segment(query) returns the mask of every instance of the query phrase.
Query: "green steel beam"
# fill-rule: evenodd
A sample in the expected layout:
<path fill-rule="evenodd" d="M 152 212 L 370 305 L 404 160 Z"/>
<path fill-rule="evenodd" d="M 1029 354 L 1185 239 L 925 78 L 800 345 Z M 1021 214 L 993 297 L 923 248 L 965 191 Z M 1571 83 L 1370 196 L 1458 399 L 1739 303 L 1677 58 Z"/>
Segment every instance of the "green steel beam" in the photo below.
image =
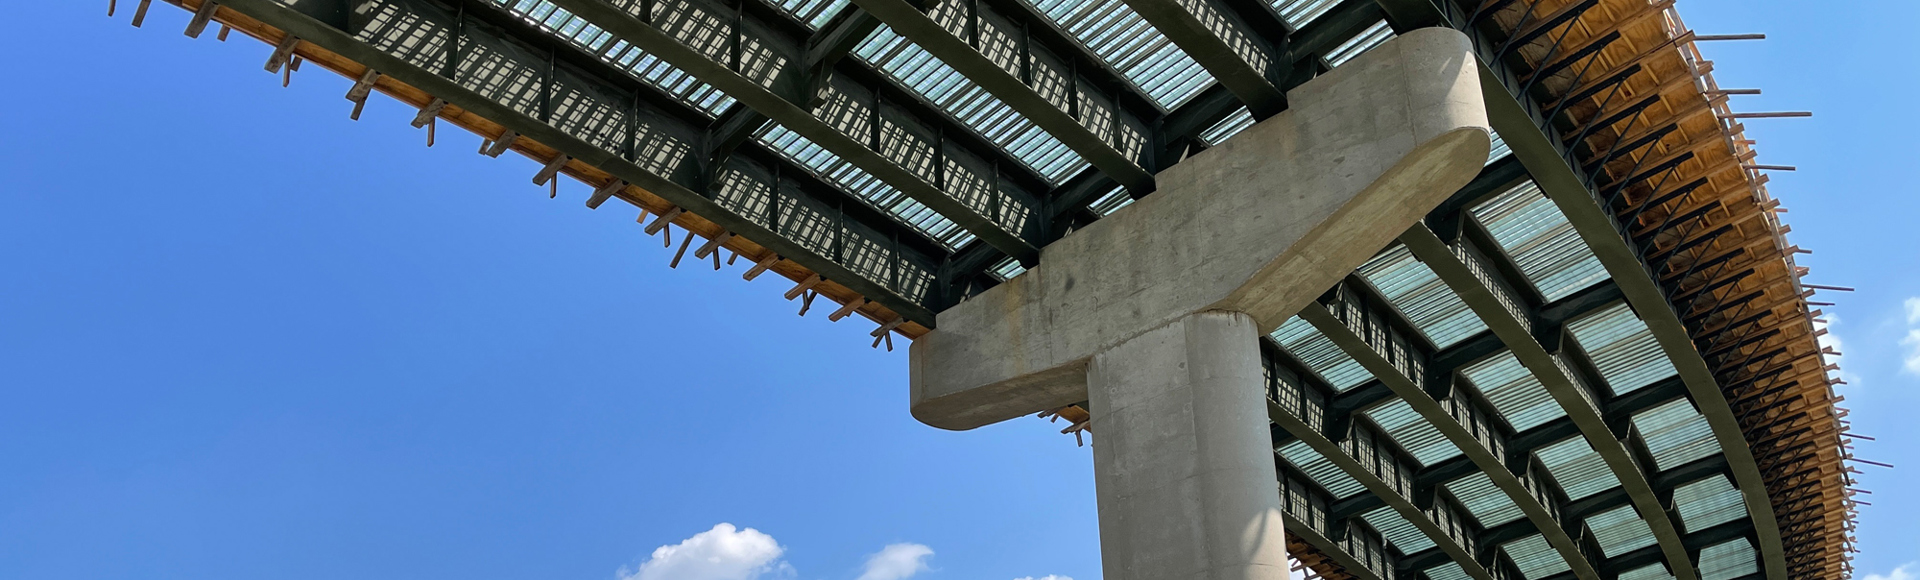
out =
<path fill-rule="evenodd" d="M 452 78 L 357 39 L 352 33 L 271 0 L 222 0 L 221 6 L 238 12 L 444 100 L 451 105 L 476 114 L 583 163 L 590 164 L 739 235 L 744 236 L 788 259 L 843 285 L 913 321 L 932 326 L 935 314 L 916 301 L 774 231 L 770 226 L 692 188 L 677 176 L 661 175 L 627 158 L 625 154 L 597 145 L 519 109 L 479 93 Z"/>
<path fill-rule="evenodd" d="M 770 73 L 758 79 L 745 76 L 735 63 L 719 62 L 668 33 L 603 0 L 554 0 L 555 4 L 706 83 L 849 162 L 947 218 L 985 242 L 1029 265 L 1039 260 L 1039 245 L 964 203 L 944 189 L 874 148 L 877 144 L 850 135 L 804 108 L 805 98 L 780 94 L 767 85 L 775 82 Z"/>
<path fill-rule="evenodd" d="M 1153 175 L 1132 157 L 1116 148 L 1114 142 L 1121 135 L 1120 103 L 1113 103 L 1106 135 L 1097 134 L 1076 117 L 1036 91 L 1019 73 L 1031 64 L 1027 58 L 1015 63 L 996 62 L 977 48 L 977 39 L 964 39 L 951 32 L 907 0 L 853 0 L 863 9 L 885 23 L 896 33 L 910 40 L 987 91 L 1074 151 L 1100 171 L 1123 186 L 1142 195 L 1153 190 Z M 1066 98 L 1079 100 L 1080 80 L 1075 73 L 1074 84 Z M 981 18 L 976 9 L 967 17 L 976 22 Z"/>
<path fill-rule="evenodd" d="M 1493 270 L 1468 236 L 1448 244 L 1423 224 L 1414 224 L 1399 239 L 1470 307 L 1527 370 L 1540 382 L 1580 431 L 1631 497 L 1636 508 L 1669 558 L 1669 568 L 1677 580 L 1698 580 L 1698 574 L 1680 542 L 1680 534 L 1666 507 L 1660 505 L 1645 471 L 1653 466 L 1641 466 L 1611 430 L 1598 404 L 1604 397 L 1558 354 L 1551 352 L 1535 336 L 1536 331 L 1550 333 L 1562 343 L 1565 327 L 1537 328 L 1527 314 L 1538 305 L 1528 304 L 1508 289 L 1527 283 L 1524 279 L 1514 281 Z M 1472 223 L 1470 214 L 1462 217 Z"/>

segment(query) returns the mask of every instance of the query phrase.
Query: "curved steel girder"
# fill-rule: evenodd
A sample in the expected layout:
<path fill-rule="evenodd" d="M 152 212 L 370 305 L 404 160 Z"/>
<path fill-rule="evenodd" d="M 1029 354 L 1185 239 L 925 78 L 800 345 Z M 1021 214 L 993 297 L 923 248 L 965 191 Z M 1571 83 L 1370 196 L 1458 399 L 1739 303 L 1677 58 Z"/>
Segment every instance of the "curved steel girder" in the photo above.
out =
<path fill-rule="evenodd" d="M 1142 195 L 1153 189 L 1153 175 L 1132 158 L 1118 150 L 1110 140 L 1119 138 L 1120 131 L 1111 131 L 1104 137 L 1089 129 L 1073 116 L 1043 96 L 1025 81 L 988 57 L 967 40 L 956 36 L 907 0 L 854 0 L 854 2 L 885 23 L 896 33 L 902 35 L 974 82 L 1073 150 L 1099 170 L 1123 186 Z M 1114 102 L 1111 123 L 1120 124 L 1119 104 Z M 1076 74 L 1074 89 L 1068 98 L 1078 99 L 1079 84 Z"/>
<path fill-rule="evenodd" d="M 1567 218 L 1622 289 L 1682 377 L 1732 467 L 1753 524 L 1765 577 L 1782 580 L 1788 575 L 1780 530 L 1759 468 L 1744 439 L 1738 423 L 1709 366 L 1695 348 L 1678 313 L 1648 272 L 1633 244 L 1621 236 L 1618 226 L 1602 205 L 1603 200 L 1586 185 L 1571 162 L 1564 140 L 1539 103 L 1517 96 L 1527 84 L 1507 63 L 1491 61 L 1493 41 L 1469 21 L 1472 9 L 1455 0 L 1378 0 L 1398 33 L 1423 26 L 1448 26 L 1467 32 L 1479 52 L 1483 83 L 1491 123 L 1543 190 Z"/>
<path fill-rule="evenodd" d="M 1372 496 L 1378 498 L 1415 526 L 1455 563 L 1471 577 L 1480 580 L 1494 580 L 1494 575 L 1476 560 L 1473 550 L 1469 546 L 1463 545 L 1438 524 L 1410 498 L 1404 496 L 1386 481 L 1363 466 L 1341 446 L 1270 399 L 1268 406 L 1268 414 L 1271 421 L 1333 463 L 1351 477 L 1362 484 Z"/>
<path fill-rule="evenodd" d="M 1505 289 L 1527 284 L 1526 280 L 1510 280 L 1488 266 L 1468 235 L 1449 245 L 1423 224 L 1416 224 L 1401 236 L 1401 241 L 1467 304 L 1529 372 L 1545 387 L 1632 498 L 1634 504 L 1669 559 L 1669 568 L 1678 580 L 1697 580 L 1698 574 L 1681 543 L 1677 526 L 1657 497 L 1641 465 L 1612 431 L 1596 402 L 1601 397 L 1577 368 L 1571 368 L 1564 354 L 1550 353 L 1533 334 L 1537 331 L 1551 332 L 1554 339 L 1561 339 L 1565 328 L 1539 329 L 1515 307 L 1526 311 L 1532 308 Z M 1572 349 L 1572 341 L 1559 340 Z M 1463 215 L 1463 219 L 1473 221 L 1472 215 Z"/>
<path fill-rule="evenodd" d="M 665 31 L 604 0 L 552 0 L 557 5 L 725 93 L 939 213 L 982 240 L 1029 265 L 1039 261 L 1039 243 L 1005 227 L 999 221 L 967 205 L 940 184 L 932 183 L 877 149 L 878 143 L 865 143 L 815 115 L 790 95 L 781 95 L 767 85 L 774 80 L 750 78 L 737 69 L 739 63 L 719 63 Z"/>
<path fill-rule="evenodd" d="M 1273 79 L 1285 50 L 1271 47 L 1236 14 L 1207 0 L 1125 0 L 1130 7 L 1208 71 L 1216 80 L 1240 98 L 1257 119 L 1264 119 L 1286 109 L 1286 93 Z"/>
<path fill-rule="evenodd" d="M 1376 347 L 1331 312 L 1326 305 L 1316 302 L 1302 311 L 1299 316 L 1308 322 L 1390 389 L 1459 449 L 1503 492 L 1508 496 L 1540 532 L 1549 545 L 1558 551 L 1579 580 L 1600 580 L 1596 568 L 1575 540 L 1561 524 L 1555 514 L 1531 489 L 1539 484 L 1530 485 L 1508 467 L 1505 458 L 1497 456 L 1477 439 L 1472 428 L 1462 424 L 1444 405 L 1400 369 Z"/>
<path fill-rule="evenodd" d="M 1754 521 L 1763 568 L 1768 578 L 1786 578 L 1785 551 L 1763 478 L 1736 419 L 1709 366 L 1698 352 L 1678 314 L 1630 242 L 1621 235 L 1616 222 L 1601 205 L 1603 200 L 1583 183 L 1558 140 L 1547 132 L 1553 129 L 1537 121 L 1545 117 L 1536 105 L 1515 98 L 1510 87 L 1520 86 L 1515 76 L 1501 65 L 1482 62 L 1482 79 L 1486 89 L 1490 121 L 1545 193 L 1562 212 L 1614 280 L 1684 380 L 1701 414 L 1706 418 L 1721 449 L 1727 454 L 1747 508 Z"/>

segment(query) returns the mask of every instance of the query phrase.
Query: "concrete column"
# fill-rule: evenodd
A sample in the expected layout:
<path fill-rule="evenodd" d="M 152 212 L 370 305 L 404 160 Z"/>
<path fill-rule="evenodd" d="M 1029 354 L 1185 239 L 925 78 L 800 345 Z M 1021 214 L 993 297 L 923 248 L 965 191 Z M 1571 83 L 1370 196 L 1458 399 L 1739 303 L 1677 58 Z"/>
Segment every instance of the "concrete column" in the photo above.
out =
<path fill-rule="evenodd" d="M 1086 372 L 1093 354 L 1198 311 L 1228 311 L 1248 314 L 1261 331 L 1276 328 L 1473 178 L 1483 166 L 1490 144 L 1477 65 L 1469 40 L 1458 31 L 1430 27 L 1402 35 L 1289 92 L 1289 109 L 1158 174 L 1158 191 L 1044 248 L 1039 266 L 938 314 L 937 328 L 912 344 L 912 414 L 931 426 L 962 430 L 1087 400 Z"/>
<path fill-rule="evenodd" d="M 1203 310 L 1121 342 L 1093 356 L 1087 376 L 1095 437 L 1093 443 L 1104 576 L 1108 580 L 1286 580 L 1288 569 L 1283 520 L 1264 401 L 1263 376 L 1254 319 L 1243 313 Z"/>

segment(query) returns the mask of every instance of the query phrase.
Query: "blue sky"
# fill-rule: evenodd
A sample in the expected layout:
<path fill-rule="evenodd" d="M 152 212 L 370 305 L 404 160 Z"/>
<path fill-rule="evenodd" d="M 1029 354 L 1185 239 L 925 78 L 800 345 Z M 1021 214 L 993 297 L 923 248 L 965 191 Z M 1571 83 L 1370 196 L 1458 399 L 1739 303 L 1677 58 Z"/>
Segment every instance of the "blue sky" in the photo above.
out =
<path fill-rule="evenodd" d="M 376 97 L 359 123 L 347 120 L 346 80 L 311 68 L 286 89 L 259 67 L 270 48 L 250 40 L 185 39 L 185 12 L 158 5 L 144 30 L 104 16 L 104 2 L 41 2 L 34 23 L 0 35 L 0 79 L 0 304 L 0 578 L 499 578 L 684 580 L 704 561 L 813 580 L 1100 578 L 1089 452 L 1036 418 L 956 434 L 922 426 L 906 415 L 906 355 L 867 349 L 867 323 L 796 317 L 774 276 L 744 283 L 738 269 L 665 268 L 672 253 L 638 231 L 624 204 L 586 211 L 584 186 L 566 181 L 559 201 L 527 181 L 537 167 L 525 158 L 475 156 L 475 137 L 451 129 L 429 150 L 405 107 Z M 1900 26 L 1920 18 L 1920 5 L 1890 1 L 1848 3 L 1845 11 L 1774 0 L 1683 0 L 1683 15 L 1702 33 L 1768 32 L 1769 41 L 1707 45 L 1724 87 L 1763 87 L 1765 96 L 1736 98 L 1740 110 L 1816 110 L 1815 119 L 1747 122 L 1766 163 L 1799 166 L 1773 179 L 1817 283 L 1860 287 L 1836 311 L 1856 432 L 1880 438 L 1861 444 L 1863 457 L 1920 469 L 1911 412 L 1920 375 L 1920 271 L 1911 222 L 1920 212 L 1913 186 L 1917 44 Z M 1871 503 L 1862 521 L 1860 571 L 1890 575 L 1920 546 L 1920 486 L 1867 466 Z"/>

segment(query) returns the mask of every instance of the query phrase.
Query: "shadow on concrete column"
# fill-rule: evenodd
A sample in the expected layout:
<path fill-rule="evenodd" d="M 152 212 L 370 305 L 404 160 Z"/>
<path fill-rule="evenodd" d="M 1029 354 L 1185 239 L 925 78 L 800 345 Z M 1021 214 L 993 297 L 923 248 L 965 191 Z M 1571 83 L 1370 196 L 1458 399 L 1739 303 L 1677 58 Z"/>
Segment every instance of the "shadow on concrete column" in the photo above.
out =
<path fill-rule="evenodd" d="M 1192 314 L 1094 355 L 1087 377 L 1097 436 L 1093 444 L 1104 573 L 1106 580 L 1282 580 L 1288 577 L 1286 544 L 1266 413 L 1261 362 L 1254 320 L 1246 314 L 1212 311 Z"/>

